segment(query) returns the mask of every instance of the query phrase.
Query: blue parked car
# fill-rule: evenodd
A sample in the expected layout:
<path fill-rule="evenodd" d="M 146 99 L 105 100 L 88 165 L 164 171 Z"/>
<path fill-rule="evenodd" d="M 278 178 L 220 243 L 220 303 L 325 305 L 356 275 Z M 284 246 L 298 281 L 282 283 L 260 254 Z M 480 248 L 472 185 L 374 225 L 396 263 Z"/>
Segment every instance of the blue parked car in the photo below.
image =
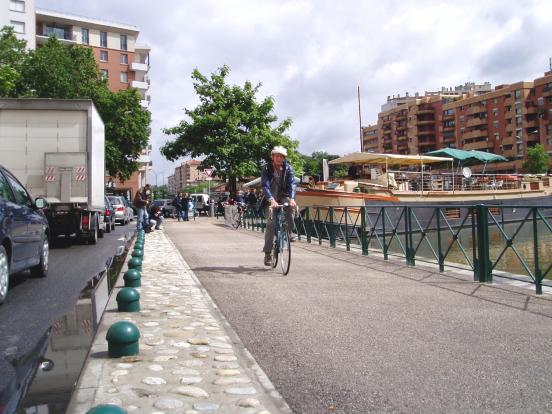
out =
<path fill-rule="evenodd" d="M 46 277 L 48 270 L 49 246 L 49 229 L 47 220 L 41 209 L 47 205 L 45 199 L 38 197 L 34 202 L 24 186 L 8 171 L 0 165 L 0 305 L 6 298 L 8 291 L 10 275 L 29 269 L 33 277 Z"/>

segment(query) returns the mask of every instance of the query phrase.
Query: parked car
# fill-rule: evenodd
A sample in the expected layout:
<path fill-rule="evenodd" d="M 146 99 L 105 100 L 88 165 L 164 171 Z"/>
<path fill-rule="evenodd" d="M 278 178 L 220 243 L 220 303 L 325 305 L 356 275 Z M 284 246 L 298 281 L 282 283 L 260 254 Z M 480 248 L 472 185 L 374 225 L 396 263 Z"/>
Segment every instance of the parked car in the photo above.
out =
<path fill-rule="evenodd" d="M 190 197 L 198 214 L 205 213 L 207 216 L 209 213 L 209 195 L 205 194 L 191 194 Z"/>
<path fill-rule="evenodd" d="M 129 221 L 132 221 L 134 218 L 135 213 L 130 202 L 126 197 L 122 197 L 123 201 L 124 201 L 129 219 Z"/>
<path fill-rule="evenodd" d="M 8 293 L 10 275 L 29 269 L 33 277 L 46 277 L 48 270 L 49 246 L 49 229 L 48 222 L 42 210 L 46 205 L 45 199 L 38 197 L 33 201 L 24 186 L 7 170 L 0 166 L 0 296 L 0 304 L 4 301 Z"/>
<path fill-rule="evenodd" d="M 115 229 L 115 209 L 114 209 L 108 196 L 105 196 L 104 199 L 105 204 L 104 217 L 104 222 L 106 223 L 105 228 L 105 232 L 108 233 Z"/>
<path fill-rule="evenodd" d="M 174 218 L 176 217 L 176 210 L 175 206 L 172 205 L 172 199 L 158 199 L 153 201 L 153 205 L 158 205 L 161 209 L 162 213 L 165 218 L 169 217 Z"/>
<path fill-rule="evenodd" d="M 129 223 L 132 215 L 128 210 L 124 201 L 124 197 L 120 196 L 108 196 L 115 210 L 115 221 L 125 225 Z"/>

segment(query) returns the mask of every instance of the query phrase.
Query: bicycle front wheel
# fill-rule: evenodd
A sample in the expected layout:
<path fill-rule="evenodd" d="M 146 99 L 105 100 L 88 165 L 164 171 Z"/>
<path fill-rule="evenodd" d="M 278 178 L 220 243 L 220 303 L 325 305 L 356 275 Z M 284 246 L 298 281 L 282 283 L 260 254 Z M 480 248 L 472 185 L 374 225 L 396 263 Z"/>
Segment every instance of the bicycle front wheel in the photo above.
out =
<path fill-rule="evenodd" d="M 241 224 L 242 219 L 242 215 L 240 211 L 238 210 L 236 210 L 233 214 L 231 223 L 234 229 L 237 229 Z"/>
<path fill-rule="evenodd" d="M 289 273 L 291 261 L 291 246 L 289 232 L 287 228 L 283 228 L 281 231 L 280 244 L 279 253 L 280 263 L 283 275 L 287 275 Z"/>

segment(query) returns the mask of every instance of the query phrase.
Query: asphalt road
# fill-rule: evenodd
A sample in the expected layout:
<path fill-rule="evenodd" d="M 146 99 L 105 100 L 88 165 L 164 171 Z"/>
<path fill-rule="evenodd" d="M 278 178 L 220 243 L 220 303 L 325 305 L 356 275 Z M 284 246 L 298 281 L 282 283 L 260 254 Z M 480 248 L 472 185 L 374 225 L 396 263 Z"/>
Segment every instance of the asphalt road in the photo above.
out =
<path fill-rule="evenodd" d="M 34 353 L 44 334 L 52 324 L 74 306 L 79 296 L 80 291 L 84 288 L 88 280 L 96 275 L 105 268 L 106 261 L 115 254 L 117 246 L 123 245 L 125 233 L 135 230 L 135 221 L 125 226 L 117 225 L 115 230 L 99 239 L 97 245 L 76 245 L 73 240 L 67 241 L 63 238 L 56 240 L 50 250 L 49 275 L 42 279 L 33 279 L 27 271 L 10 279 L 10 288 L 7 299 L 0 307 L 0 394 L 13 379 L 14 374 L 12 367 L 13 361 L 19 361 L 30 356 Z"/>
<path fill-rule="evenodd" d="M 497 413 L 552 412 L 550 389 L 552 378 L 552 297 L 535 297 L 533 291 L 474 283 L 471 275 L 439 274 L 436 268 L 408 267 L 402 262 L 389 262 L 303 242 L 293 243 L 291 270 L 288 276 L 262 266 L 262 234 L 229 229 L 210 219 L 201 218 L 194 222 L 180 223 L 167 221 L 165 229 L 237 334 L 295 413 L 461 413 L 474 412 Z"/>

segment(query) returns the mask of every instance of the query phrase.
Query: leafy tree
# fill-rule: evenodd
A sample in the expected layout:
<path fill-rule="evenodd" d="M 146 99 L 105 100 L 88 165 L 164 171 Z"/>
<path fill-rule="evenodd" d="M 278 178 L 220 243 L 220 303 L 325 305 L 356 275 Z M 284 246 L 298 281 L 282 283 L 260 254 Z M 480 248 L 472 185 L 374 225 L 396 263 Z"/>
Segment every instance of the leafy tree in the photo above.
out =
<path fill-rule="evenodd" d="M 161 186 L 153 186 L 152 189 L 154 199 L 163 199 L 168 198 L 171 194 L 169 193 L 167 185 L 163 185 Z"/>
<path fill-rule="evenodd" d="M 208 78 L 200 73 L 197 69 L 193 71 L 192 76 L 195 91 L 199 97 L 200 103 L 195 109 L 184 109 L 189 120 L 183 120 L 176 126 L 164 129 L 165 134 L 175 136 L 174 140 L 167 143 L 161 148 L 161 152 L 168 160 L 175 160 L 182 156 L 190 156 L 194 158 L 204 156 L 201 167 L 214 167 L 218 176 L 229 181 L 230 192 L 236 192 L 236 179 L 259 175 L 263 163 L 269 159 L 272 146 L 281 145 L 287 148 L 290 161 L 300 168 L 301 160 L 295 152 L 299 142 L 290 139 L 285 133 L 292 123 L 289 118 L 274 126 L 278 118 L 273 114 L 274 100 L 270 96 L 258 103 L 256 95 L 262 84 L 254 86 L 249 82 L 245 82 L 244 87 L 227 85 L 227 77 L 231 69 L 224 65 Z"/>
<path fill-rule="evenodd" d="M 106 137 L 106 166 L 111 175 L 117 174 L 121 180 L 128 179 L 132 173 L 138 169 L 137 161 L 142 150 L 147 146 L 150 133 L 151 116 L 149 111 L 142 107 L 140 103 L 142 98 L 136 89 L 126 89 L 114 93 L 109 91 L 99 94 L 95 100 L 96 105 L 105 125 Z"/>
<path fill-rule="evenodd" d="M 523 169 L 528 173 L 535 174 L 539 174 L 546 173 L 548 169 L 548 164 L 549 156 L 542 144 L 537 144 L 527 150 L 527 160 L 523 164 Z"/>
<path fill-rule="evenodd" d="M 325 151 L 314 151 L 311 156 L 306 155 L 302 155 L 304 162 L 304 174 L 312 176 L 319 180 L 323 179 L 322 178 L 323 172 L 323 159 L 330 161 L 339 157 L 338 155 L 334 155 L 330 154 Z M 347 167 L 340 165 L 330 165 L 330 176 L 335 177 L 343 177 L 347 176 Z"/>
<path fill-rule="evenodd" d="M 33 96 L 43 98 L 66 99 L 92 99 L 105 124 L 106 152 L 106 166 L 111 175 L 116 175 L 122 180 L 127 180 L 138 167 L 137 161 L 142 150 L 147 146 L 150 130 L 151 114 L 141 106 L 141 97 L 135 89 L 131 89 L 112 92 L 108 89 L 107 81 L 101 77 L 98 66 L 90 48 L 79 46 L 66 47 L 54 37 L 49 38 L 43 47 L 33 51 L 25 52 L 24 47 L 25 43 L 17 40 L 11 28 L 5 27 L 0 33 L 0 97 L 11 97 Z"/>
<path fill-rule="evenodd" d="M 21 68 L 24 64 L 26 57 L 25 49 L 26 41 L 17 39 L 14 33 L 13 27 L 9 26 L 5 26 L 0 31 L 0 96 L 5 97 L 15 97 L 19 95 L 21 86 L 22 76 Z"/>

